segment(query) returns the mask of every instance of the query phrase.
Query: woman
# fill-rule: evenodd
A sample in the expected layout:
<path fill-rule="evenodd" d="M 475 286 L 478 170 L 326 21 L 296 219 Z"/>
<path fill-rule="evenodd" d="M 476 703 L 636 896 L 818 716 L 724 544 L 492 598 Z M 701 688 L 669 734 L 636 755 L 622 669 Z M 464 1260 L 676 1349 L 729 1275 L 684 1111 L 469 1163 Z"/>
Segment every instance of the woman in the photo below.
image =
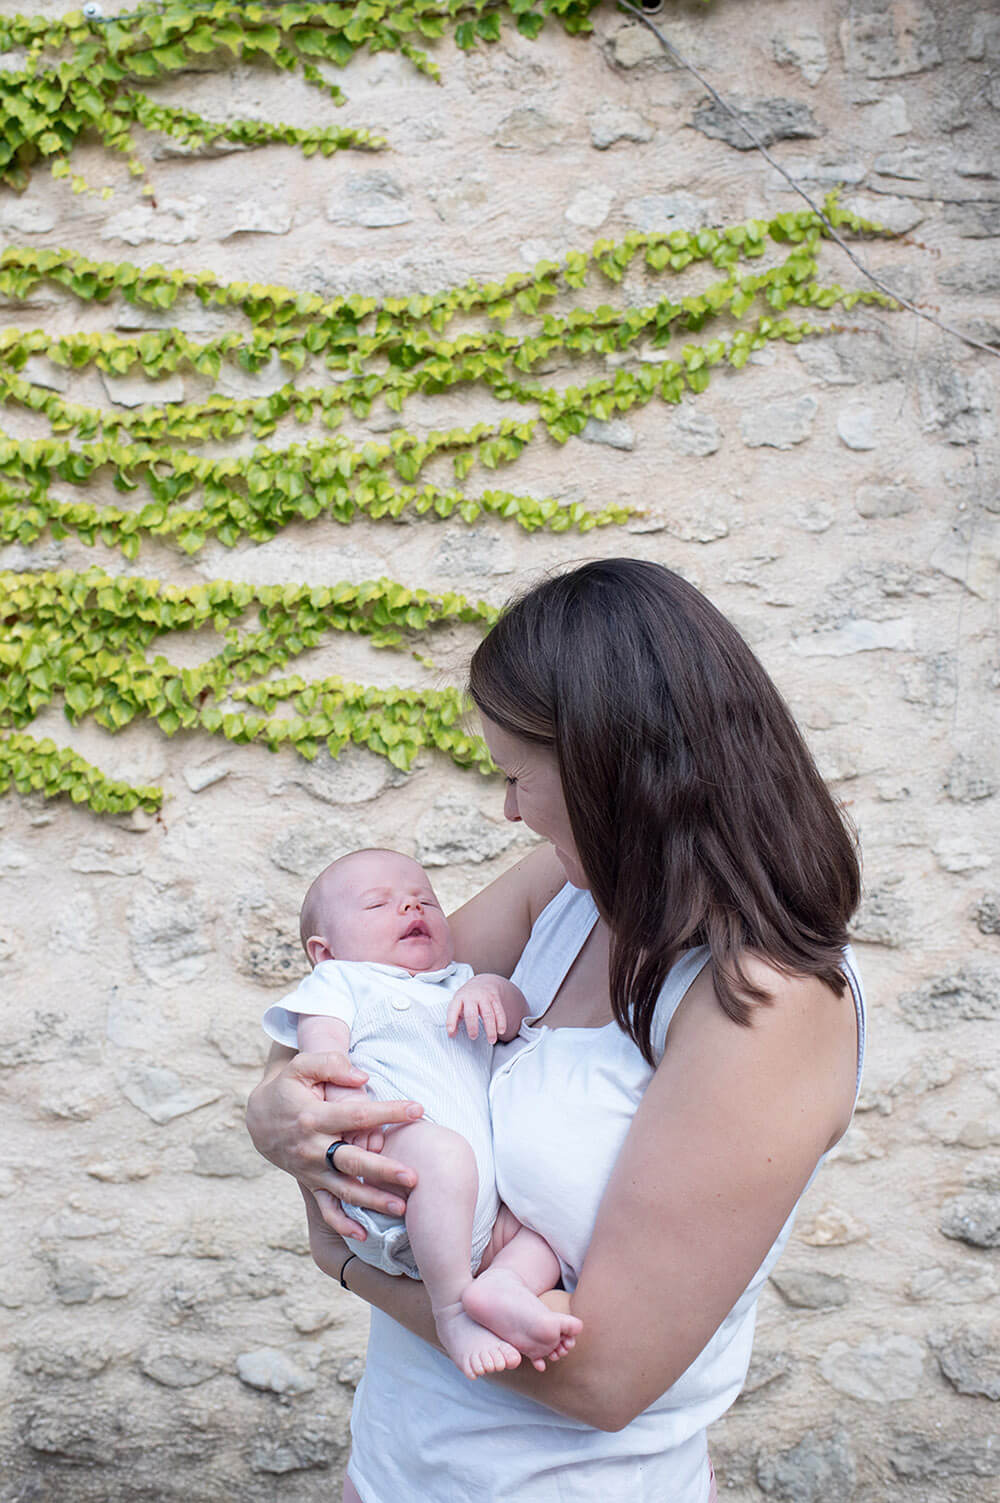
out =
<path fill-rule="evenodd" d="M 714 1494 L 704 1430 L 739 1394 L 749 1359 L 757 1294 L 788 1236 L 796 1203 L 823 1156 L 845 1132 L 856 1099 L 864 1037 L 864 1004 L 845 943 L 860 884 L 856 849 L 780 696 L 736 630 L 693 588 L 659 565 L 626 559 L 595 562 L 541 584 L 504 615 L 474 654 L 470 686 L 494 760 L 507 776 L 506 817 L 523 821 L 548 842 L 466 905 L 453 919 L 457 953 L 476 968 L 513 976 L 535 1014 L 501 1053 L 491 1091 L 499 1194 L 515 1215 L 546 1238 L 560 1257 L 565 1291 L 551 1295 L 584 1321 L 575 1351 L 542 1375 L 527 1366 L 472 1385 L 432 1346 L 434 1330 L 422 1285 L 351 1262 L 339 1234 L 351 1229 L 337 1199 L 386 1209 L 399 1204 L 406 1173 L 385 1158 L 344 1146 L 331 1173 L 322 1157 L 332 1137 L 412 1113 L 412 1105 L 319 1104 L 315 1082 L 355 1083 L 343 1058 L 276 1058 L 251 1102 L 249 1121 L 257 1148 L 303 1183 L 316 1262 L 374 1307 L 367 1370 L 356 1399 L 346 1503 L 605 1502 L 705 1503 Z"/>

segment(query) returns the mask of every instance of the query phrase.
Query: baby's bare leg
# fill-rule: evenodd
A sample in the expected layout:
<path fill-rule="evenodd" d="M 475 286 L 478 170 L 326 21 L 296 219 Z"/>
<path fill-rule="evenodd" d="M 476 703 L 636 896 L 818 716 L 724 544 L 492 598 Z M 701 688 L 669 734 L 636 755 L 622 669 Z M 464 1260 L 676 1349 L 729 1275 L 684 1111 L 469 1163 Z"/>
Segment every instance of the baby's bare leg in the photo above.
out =
<path fill-rule="evenodd" d="M 415 1170 L 419 1181 L 409 1195 L 405 1219 L 410 1245 L 423 1282 L 428 1290 L 439 1336 L 450 1357 L 470 1379 L 517 1366 L 521 1355 L 508 1341 L 475 1321 L 462 1306 L 462 1295 L 471 1281 L 470 1258 L 474 1214 L 478 1188 L 478 1173 L 472 1148 L 461 1135 L 435 1124 L 418 1122 L 391 1131 L 391 1155 Z"/>
<path fill-rule="evenodd" d="M 575 1316 L 550 1310 L 536 1296 L 555 1287 L 560 1279 L 559 1263 L 551 1248 L 538 1234 L 522 1226 L 495 1256 L 487 1269 L 468 1285 L 462 1297 L 463 1306 L 471 1317 L 506 1339 L 531 1360 L 536 1369 L 543 1371 L 547 1361 L 557 1360 L 572 1348 L 583 1323 Z"/>

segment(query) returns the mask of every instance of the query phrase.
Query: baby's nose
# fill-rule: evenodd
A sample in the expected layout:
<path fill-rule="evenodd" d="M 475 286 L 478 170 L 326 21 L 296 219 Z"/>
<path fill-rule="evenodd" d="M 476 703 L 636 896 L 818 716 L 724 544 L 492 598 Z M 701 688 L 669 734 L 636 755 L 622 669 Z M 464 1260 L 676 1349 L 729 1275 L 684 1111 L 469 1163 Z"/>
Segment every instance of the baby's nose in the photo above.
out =
<path fill-rule="evenodd" d="M 404 912 L 412 908 L 420 909 L 421 905 L 421 900 L 416 897 L 404 897 L 401 905 Z"/>

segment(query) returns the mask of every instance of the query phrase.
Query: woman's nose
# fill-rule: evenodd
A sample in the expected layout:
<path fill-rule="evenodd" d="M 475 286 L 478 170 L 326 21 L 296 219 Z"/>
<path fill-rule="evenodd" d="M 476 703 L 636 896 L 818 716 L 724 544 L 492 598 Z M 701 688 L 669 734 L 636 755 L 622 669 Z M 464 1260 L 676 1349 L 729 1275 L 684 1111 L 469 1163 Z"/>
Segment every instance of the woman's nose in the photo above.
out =
<path fill-rule="evenodd" d="M 521 817 L 518 811 L 516 789 L 516 785 L 508 783 L 506 787 L 504 805 L 504 817 L 510 822 L 520 822 Z"/>

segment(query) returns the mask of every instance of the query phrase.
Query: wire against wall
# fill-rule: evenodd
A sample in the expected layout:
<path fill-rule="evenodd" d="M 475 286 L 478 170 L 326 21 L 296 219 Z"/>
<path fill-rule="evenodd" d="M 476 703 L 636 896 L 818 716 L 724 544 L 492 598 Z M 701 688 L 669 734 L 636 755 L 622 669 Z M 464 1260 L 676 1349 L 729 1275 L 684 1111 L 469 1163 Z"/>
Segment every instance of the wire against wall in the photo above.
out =
<path fill-rule="evenodd" d="M 733 108 L 705 77 L 649 19 L 650 6 L 646 0 L 641 0 L 638 7 L 625 0 L 617 0 L 618 8 L 634 17 L 650 30 L 670 57 L 682 68 L 689 72 L 707 91 L 716 103 L 737 123 L 754 147 L 821 220 L 827 232 L 866 279 L 902 307 L 969 346 L 1000 359 L 1000 349 L 974 338 L 919 307 L 883 282 L 860 260 L 838 232 L 822 209 L 770 153 L 741 114 Z"/>

